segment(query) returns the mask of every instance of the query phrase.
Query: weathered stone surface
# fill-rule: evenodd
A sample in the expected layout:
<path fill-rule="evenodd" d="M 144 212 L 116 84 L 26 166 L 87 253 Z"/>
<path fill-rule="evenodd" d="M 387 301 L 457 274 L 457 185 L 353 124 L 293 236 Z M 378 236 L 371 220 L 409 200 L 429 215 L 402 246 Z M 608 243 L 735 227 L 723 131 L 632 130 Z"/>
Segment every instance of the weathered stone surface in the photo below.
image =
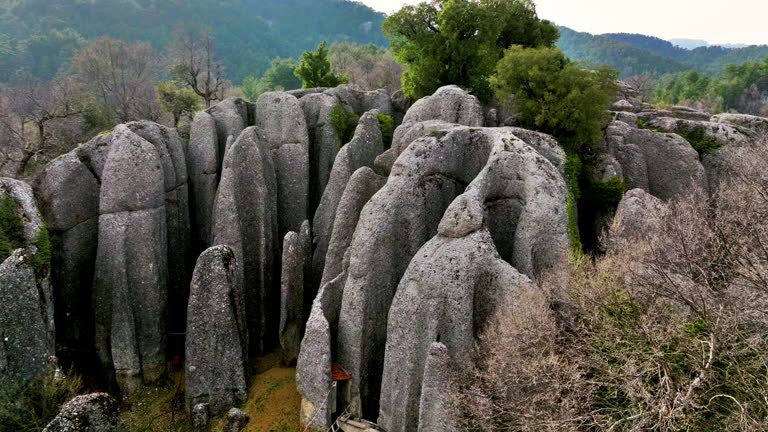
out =
<path fill-rule="evenodd" d="M 661 221 L 667 212 L 667 206 L 659 199 L 640 189 L 634 189 L 627 192 L 617 208 L 610 230 L 608 242 L 608 252 L 620 252 L 625 246 L 636 247 L 642 241 L 651 237 L 659 231 Z"/>
<path fill-rule="evenodd" d="M 712 117 L 710 121 L 716 123 L 723 123 L 743 127 L 752 130 L 759 134 L 764 134 L 768 133 L 768 118 L 743 114 L 721 113 L 723 114 L 718 114 Z"/>
<path fill-rule="evenodd" d="M 484 120 L 484 115 L 482 107 L 477 98 L 456 86 L 445 86 L 437 90 L 432 96 L 428 96 L 417 101 L 408 111 L 403 119 L 403 123 L 416 123 L 431 120 L 439 120 L 444 122 L 479 127 L 483 126 Z"/>
<path fill-rule="evenodd" d="M 96 314 L 96 347 L 103 364 L 108 370 L 113 369 L 122 391 L 130 395 L 144 384 L 154 382 L 163 375 L 165 368 L 167 298 L 168 294 L 166 222 L 164 176 L 161 157 L 155 146 L 121 125 L 116 127 L 113 133 L 113 142 L 103 170 L 100 200 L 99 236 L 94 283 L 94 296 L 93 303 Z"/>
<path fill-rule="evenodd" d="M 378 412 L 375 403 L 382 374 L 387 316 L 397 285 L 411 260 L 421 246 L 436 234 L 438 225 L 449 205 L 480 173 L 494 150 L 499 153 L 493 164 L 510 178 L 497 178 L 487 174 L 477 185 L 480 196 L 495 193 L 504 198 L 497 203 L 490 203 L 487 217 L 492 235 L 503 258 L 528 275 L 538 279 L 566 268 L 568 243 L 565 207 L 565 184 L 557 169 L 545 158 L 514 135 L 511 130 L 501 128 L 485 129 L 453 126 L 450 130 L 414 141 L 399 157 L 386 184 L 365 206 L 348 251 L 350 257 L 338 326 L 337 361 L 352 374 L 350 406 L 353 412 L 360 411 L 369 418 Z"/>
<path fill-rule="evenodd" d="M 331 405 L 332 390 L 331 371 L 331 362 L 332 356 L 330 327 L 323 313 L 321 305 L 316 300 L 309 320 L 306 325 L 297 364 L 297 387 L 302 396 L 301 408 L 300 413 L 302 424 L 312 429 L 326 429 L 330 426 L 333 409 Z"/>
<path fill-rule="evenodd" d="M 277 217 L 275 201 L 277 188 L 271 156 L 259 129 L 251 127 L 246 129 L 232 146 L 225 159 L 214 212 L 212 234 L 213 244 L 230 246 L 240 264 L 246 301 L 246 313 L 251 353 L 259 352 L 276 340 L 279 317 L 279 291 L 273 290 L 274 260 L 278 256 Z M 271 334 L 272 341 L 265 339 Z"/>
<path fill-rule="evenodd" d="M 227 98 L 205 111 L 213 117 L 216 125 L 218 148 L 218 166 L 221 168 L 225 154 L 226 141 L 229 136 L 238 137 L 243 130 L 250 125 L 249 120 L 249 110 L 248 103 L 244 100 L 240 98 Z"/>
<path fill-rule="evenodd" d="M 449 392 L 451 387 L 448 349 L 444 344 L 437 342 L 431 344 L 428 352 L 425 366 L 419 406 L 419 415 L 418 432 L 441 432 L 451 430 L 450 413 L 450 399 Z"/>
<path fill-rule="evenodd" d="M 332 233 L 329 242 L 321 282 L 319 286 L 323 286 L 342 273 L 343 258 L 351 242 L 363 208 L 373 195 L 381 189 L 386 182 L 386 178 L 375 174 L 369 167 L 363 167 L 354 172 L 347 183 L 346 187 L 337 207 Z"/>
<path fill-rule="evenodd" d="M 392 149 L 397 156 L 401 153 L 413 142 L 417 139 L 446 129 L 452 124 L 441 120 L 427 120 L 422 122 L 413 122 L 405 123 L 397 128 L 394 133 L 393 140 Z"/>
<path fill-rule="evenodd" d="M 446 387 L 435 389 L 438 382 L 429 382 L 424 379 L 445 380 L 446 371 L 434 371 L 434 358 L 431 371 L 425 371 L 432 344 L 437 341 L 446 346 L 456 367 L 450 373 L 464 374 L 471 367 L 476 328 L 480 328 L 497 306 L 513 305 L 521 287 L 529 283 L 528 278 L 520 274 L 497 254 L 490 233 L 483 227 L 460 238 L 439 236 L 427 243 L 414 258 L 400 284 L 390 309 L 378 423 L 388 431 L 400 432 L 420 429 L 419 418 L 420 411 L 425 413 L 426 429 L 435 428 L 430 422 L 440 422 L 447 419 L 432 417 L 439 414 L 430 411 L 438 409 Z M 444 222 L 454 225 L 455 221 L 447 214 Z M 428 405 L 420 408 L 420 400 L 423 395 Z M 429 391 L 421 395 L 423 386 Z"/>
<path fill-rule="evenodd" d="M 704 139 L 709 139 L 717 142 L 720 146 L 737 145 L 742 145 L 751 141 L 756 136 L 754 132 L 743 127 L 731 125 L 726 123 L 715 123 L 707 121 L 699 121 L 680 119 L 669 117 L 659 117 L 648 122 L 649 127 L 660 129 L 667 132 L 680 134 L 684 136 L 687 134 L 696 133 L 703 134 Z"/>
<path fill-rule="evenodd" d="M 100 182 L 101 180 L 105 163 L 110 150 L 113 134 L 111 132 L 97 135 L 86 143 L 79 146 L 74 151 L 79 160 L 87 167 Z"/>
<path fill-rule="evenodd" d="M 54 288 L 55 320 L 58 325 L 56 335 L 57 350 L 64 361 L 69 361 L 70 353 L 81 353 L 93 350 L 93 311 L 91 307 L 92 285 L 98 238 L 99 201 L 100 185 L 98 179 L 77 156 L 77 152 L 71 152 L 52 161 L 36 177 L 34 187 L 42 215 L 48 228 L 51 244 L 51 284 Z"/>
<path fill-rule="evenodd" d="M 55 355 L 52 301 L 39 291 L 31 261 L 24 249 L 18 249 L 0 265 L 0 343 L 0 397 L 4 393 L 11 398 L 14 393 L 44 372 L 47 368 L 49 356 Z"/>
<path fill-rule="evenodd" d="M 676 106 L 666 110 L 661 110 L 657 109 L 647 110 L 645 108 L 640 112 L 637 113 L 637 117 L 643 120 L 648 121 L 662 117 L 668 117 L 680 119 L 699 121 L 709 121 L 712 115 L 710 113 L 686 107 Z"/>
<path fill-rule="evenodd" d="M 526 143 L 552 163 L 557 168 L 560 173 L 564 175 L 566 156 L 565 152 L 554 137 L 546 134 L 516 127 L 509 128 L 515 135 Z"/>
<path fill-rule="evenodd" d="M 309 191 L 310 196 L 309 201 L 310 216 L 312 216 L 319 203 L 328 181 L 336 155 L 343 144 L 335 128 L 330 122 L 330 117 L 333 109 L 340 106 L 338 99 L 332 95 L 320 93 L 316 93 L 301 97 L 300 102 L 305 115 L 310 140 L 309 153 L 310 172 Z"/>
<path fill-rule="evenodd" d="M 165 187 L 165 202 L 168 278 L 168 321 L 170 333 L 183 333 L 186 321 L 186 308 L 189 295 L 189 284 L 194 261 L 192 250 L 187 166 L 183 143 L 175 130 L 149 121 L 129 122 L 125 126 L 137 135 L 154 145 L 161 158 L 164 173 Z"/>
<path fill-rule="evenodd" d="M 228 411 L 224 426 L 224 432 L 239 432 L 244 429 L 250 420 L 250 417 L 244 412 L 237 408 L 233 408 Z"/>
<path fill-rule="evenodd" d="M 196 250 L 202 250 L 210 246 L 211 219 L 218 184 L 219 170 L 218 140 L 215 120 L 211 115 L 205 112 L 199 112 L 195 116 L 191 126 L 190 137 L 187 154 L 187 164 L 189 172 L 190 198 L 190 208 L 194 242 Z"/>
<path fill-rule="evenodd" d="M 390 97 L 385 91 L 381 89 L 370 91 L 366 91 L 352 85 L 345 84 L 334 88 L 326 90 L 325 94 L 331 95 L 337 98 L 344 108 L 359 115 L 372 110 L 378 110 L 381 114 L 392 115 L 394 111 Z"/>
<path fill-rule="evenodd" d="M 119 405 L 111 396 L 105 393 L 94 393 L 75 397 L 63 405 L 57 417 L 49 423 L 43 432 L 120 432 L 119 411 Z"/>
<path fill-rule="evenodd" d="M 269 92 L 261 95 L 256 104 L 256 126 L 262 129 L 266 145 L 263 151 L 271 151 L 274 159 L 274 166 L 277 182 L 277 202 L 279 223 L 278 232 L 281 236 L 290 231 L 298 231 L 303 221 L 307 220 L 308 208 L 310 170 L 309 165 L 309 137 L 304 112 L 300 103 L 295 97 L 283 92 Z"/>
<path fill-rule="evenodd" d="M 245 298 L 234 252 L 226 246 L 215 246 L 208 249 L 199 257 L 192 280 L 188 310 L 186 346 L 186 397 L 190 408 L 202 403 L 209 405 L 210 414 L 214 417 L 224 413 L 228 408 L 242 404 L 247 398 L 246 372 L 248 340 L 245 316 Z"/>
<path fill-rule="evenodd" d="M 280 320 L 279 333 L 280 344 L 282 349 L 283 360 L 284 364 L 293 364 L 298 357 L 304 322 L 304 301 L 305 277 L 309 258 L 308 254 L 311 250 L 311 238 L 308 232 L 308 222 L 304 225 L 307 229 L 302 235 L 291 231 L 285 236 L 283 244 L 281 288 Z"/>
<path fill-rule="evenodd" d="M 663 200 L 669 199 L 693 188 L 706 188 L 706 176 L 698 154 L 689 143 L 677 135 L 660 133 L 654 131 L 634 128 L 623 122 L 614 121 L 608 128 L 606 134 L 606 153 L 610 154 L 621 167 L 622 179 L 628 189 L 640 188 Z"/>
<path fill-rule="evenodd" d="M 339 151 L 329 181 L 316 212 L 313 225 L 315 250 L 313 261 L 313 279 L 316 285 L 320 282 L 324 268 L 326 254 L 332 233 L 337 210 L 340 201 L 352 174 L 360 168 L 373 166 L 375 158 L 384 151 L 382 136 L 375 112 L 368 112 L 361 117 L 353 139 Z"/>

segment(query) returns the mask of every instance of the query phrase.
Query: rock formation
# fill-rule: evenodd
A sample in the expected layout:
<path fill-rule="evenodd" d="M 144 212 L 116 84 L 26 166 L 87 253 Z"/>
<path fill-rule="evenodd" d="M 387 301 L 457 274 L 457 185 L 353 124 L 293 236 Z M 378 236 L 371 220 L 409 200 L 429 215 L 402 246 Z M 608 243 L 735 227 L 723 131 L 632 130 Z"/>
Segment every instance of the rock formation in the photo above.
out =
<path fill-rule="evenodd" d="M 128 127 L 121 125 L 115 128 L 110 151 L 103 169 L 100 197 L 99 235 L 95 274 L 93 303 L 96 313 L 96 347 L 103 365 L 108 369 L 114 368 L 117 381 L 124 393 L 132 394 L 144 384 L 157 381 L 165 372 L 166 322 L 168 290 L 167 244 L 164 171 L 161 156 L 154 145 L 132 132 Z"/>
<path fill-rule="evenodd" d="M 336 158 L 328 183 L 316 212 L 313 224 L 315 251 L 313 259 L 313 279 L 316 284 L 320 282 L 325 264 L 325 260 L 338 206 L 350 178 L 355 171 L 363 167 L 372 167 L 377 156 L 384 151 L 382 136 L 375 112 L 368 112 L 361 117 L 352 141 L 341 149 Z"/>
<path fill-rule="evenodd" d="M 216 245 L 225 245 L 233 249 L 237 261 L 241 263 L 240 270 L 246 301 L 246 313 L 251 353 L 262 352 L 270 343 L 268 336 L 276 340 L 279 317 L 279 291 L 274 290 L 275 266 L 278 251 L 276 195 L 277 187 L 271 158 L 260 130 L 249 126 L 239 137 L 227 154 L 224 163 L 213 216 L 212 243 Z"/>
<path fill-rule="evenodd" d="M 196 250 L 203 250 L 210 245 L 212 212 L 219 180 L 219 167 L 218 140 L 215 120 L 211 115 L 205 112 L 200 112 L 195 116 L 191 126 L 189 143 L 186 157 L 189 172 L 190 196 L 190 205 L 192 224 Z"/>
<path fill-rule="evenodd" d="M 449 390 L 451 385 L 450 378 L 450 360 L 447 347 L 443 343 L 433 342 L 430 346 L 425 363 L 419 406 L 419 413 L 418 432 L 437 432 L 452 430 L 450 410 L 450 399 Z"/>
<path fill-rule="evenodd" d="M 310 170 L 309 177 L 309 205 L 312 212 L 318 205 L 329 179 L 336 155 L 343 144 L 337 130 L 331 123 L 331 114 L 335 108 L 342 106 L 336 97 L 328 94 L 320 93 L 305 95 L 300 100 L 308 130 Z"/>
<path fill-rule="evenodd" d="M 198 260 L 191 286 L 188 313 L 186 347 L 186 398 L 190 407 L 205 403 L 211 416 L 217 416 L 224 413 L 231 407 L 244 403 L 247 397 L 247 384 L 246 377 L 248 336 L 245 319 L 245 298 L 234 252 L 226 246 L 215 246 L 205 250 Z"/>
<path fill-rule="evenodd" d="M 224 426 L 224 432 L 239 432 L 244 429 L 250 420 L 250 417 L 244 412 L 237 408 L 233 408 L 228 411 Z"/>
<path fill-rule="evenodd" d="M 281 287 L 279 338 L 283 356 L 283 363 L 288 364 L 294 363 L 298 357 L 305 319 L 304 314 L 305 277 L 308 273 L 308 269 L 311 264 L 311 235 L 309 231 L 309 222 L 305 221 L 302 227 L 301 233 L 290 232 L 285 236 L 283 244 Z"/>
<path fill-rule="evenodd" d="M 666 205 L 659 199 L 640 189 L 634 189 L 627 192 L 618 207 L 610 229 L 608 252 L 617 251 L 626 246 L 637 247 L 645 239 L 649 238 L 654 232 L 658 232 L 660 222 L 666 213 Z"/>
<path fill-rule="evenodd" d="M 43 432 L 116 432 L 120 431 L 118 403 L 109 395 L 105 393 L 95 393 L 76 397 L 64 404 L 56 418 L 49 423 Z"/>

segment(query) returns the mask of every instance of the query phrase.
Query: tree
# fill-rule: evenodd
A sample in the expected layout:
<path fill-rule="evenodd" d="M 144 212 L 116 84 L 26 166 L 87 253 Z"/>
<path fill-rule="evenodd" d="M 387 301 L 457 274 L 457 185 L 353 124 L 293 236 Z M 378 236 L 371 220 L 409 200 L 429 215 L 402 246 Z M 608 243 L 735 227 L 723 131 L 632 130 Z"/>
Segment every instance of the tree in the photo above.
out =
<path fill-rule="evenodd" d="M 295 70 L 295 75 L 302 80 L 304 88 L 325 87 L 335 87 L 345 82 L 346 79 L 335 74 L 328 59 L 327 41 L 323 41 L 315 51 L 305 51 L 302 55 L 299 63 Z"/>
<path fill-rule="evenodd" d="M 402 77 L 403 90 L 409 97 L 418 98 L 431 94 L 442 85 L 455 84 L 470 90 L 481 99 L 488 100 L 492 94 L 488 80 L 504 50 L 513 44 L 529 47 L 552 46 L 559 35 L 557 29 L 547 21 L 538 20 L 533 3 L 528 0 L 441 0 L 412 6 L 406 6 L 385 20 L 383 30 L 389 38 L 395 58 L 407 68 Z"/>
<path fill-rule="evenodd" d="M 616 94 L 617 86 L 615 82 L 618 73 L 606 66 L 595 70 L 584 70 L 566 58 L 558 48 L 523 48 L 519 46 L 513 46 L 507 50 L 505 56 L 499 63 L 492 81 L 500 100 L 512 99 L 518 121 L 525 127 L 533 128 L 554 135 L 567 150 L 579 152 L 602 139 L 601 125 L 607 109 Z"/>
<path fill-rule="evenodd" d="M 639 75 L 635 75 L 624 79 L 624 82 L 637 91 L 639 100 L 642 102 L 650 102 L 653 94 L 655 83 L 652 77 L 647 72 Z"/>
<path fill-rule="evenodd" d="M 212 101 L 223 99 L 224 92 L 227 86 L 227 82 L 224 77 L 224 65 L 214 59 L 214 49 L 213 38 L 208 30 L 199 35 L 195 30 L 185 31 L 179 30 L 176 34 L 174 53 L 174 63 L 172 67 L 171 74 L 175 80 L 185 84 L 204 100 L 206 107 L 210 107 Z"/>
<path fill-rule="evenodd" d="M 157 89 L 159 98 L 165 110 L 173 115 L 174 123 L 174 127 L 178 127 L 180 121 L 182 116 L 186 116 L 190 117 L 197 111 L 201 109 L 200 97 L 192 89 L 182 86 L 174 81 L 166 81 L 159 83 Z"/>
<path fill-rule="evenodd" d="M 276 58 L 272 62 L 270 67 L 260 79 L 253 76 L 246 77 L 243 81 L 241 88 L 247 99 L 255 102 L 262 93 L 269 91 L 281 91 L 297 89 L 302 87 L 302 82 L 295 74 L 297 64 L 294 59 L 286 58 Z"/>
<path fill-rule="evenodd" d="M 372 44 L 364 45 L 358 45 L 350 43 L 334 43 L 329 50 L 330 61 L 334 69 L 349 79 L 349 83 L 366 90 L 385 89 L 390 95 L 401 88 L 402 66 L 396 62 L 391 51 Z"/>
<path fill-rule="evenodd" d="M 102 36 L 79 50 L 73 60 L 76 78 L 84 87 L 89 88 L 96 97 L 102 109 L 108 109 L 115 121 L 124 122 L 141 119 L 156 120 L 160 114 L 157 106 L 155 85 L 159 72 L 159 62 L 150 45 L 145 43 L 131 43 Z"/>
<path fill-rule="evenodd" d="M 2 88 L 2 98 L 0 98 L 0 129 L 11 137 L 13 149 L 7 148 L 3 151 L 4 159 L 15 159 L 9 153 L 14 152 L 20 156 L 14 160 L 16 168 L 15 176 L 20 177 L 25 173 L 31 160 L 57 144 L 51 137 L 47 126 L 54 122 L 81 116 L 85 113 L 85 100 L 81 93 L 81 86 L 71 77 L 59 77 L 47 83 L 41 83 L 27 75 L 18 86 Z M 26 126 L 33 126 L 31 130 Z"/>

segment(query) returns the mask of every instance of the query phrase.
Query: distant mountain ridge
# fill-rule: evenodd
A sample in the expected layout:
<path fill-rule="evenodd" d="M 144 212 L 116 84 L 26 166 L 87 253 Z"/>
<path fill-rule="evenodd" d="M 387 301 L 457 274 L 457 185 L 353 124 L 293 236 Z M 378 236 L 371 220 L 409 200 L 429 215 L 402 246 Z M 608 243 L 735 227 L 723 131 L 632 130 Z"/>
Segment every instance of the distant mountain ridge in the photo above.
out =
<path fill-rule="evenodd" d="M 759 61 L 768 56 L 768 45 L 759 45 L 736 48 L 728 48 L 720 46 L 709 46 L 687 49 L 676 45 L 671 42 L 655 37 L 637 34 L 617 33 L 597 35 L 575 31 L 566 27 L 560 27 L 561 37 L 557 45 L 572 59 L 596 65 L 607 64 L 619 70 L 623 77 L 645 73 L 656 75 L 693 69 L 711 75 L 720 74 L 728 64 L 752 61 Z"/>
<path fill-rule="evenodd" d="M 380 29 L 385 15 L 357 2 L 346 0 L 0 0 L 0 80 L 22 68 L 49 79 L 73 50 L 72 46 L 78 37 L 88 40 L 101 36 L 106 36 L 133 41 L 147 41 L 160 50 L 171 41 L 174 29 L 181 25 L 191 25 L 210 28 L 216 40 L 216 47 L 220 57 L 226 62 L 229 77 L 237 81 L 248 75 L 260 75 L 274 57 L 281 56 L 295 57 L 305 50 L 314 48 L 321 41 L 350 41 L 355 43 L 385 45 L 386 41 Z M 31 45 L 41 48 L 43 53 L 24 52 Z"/>

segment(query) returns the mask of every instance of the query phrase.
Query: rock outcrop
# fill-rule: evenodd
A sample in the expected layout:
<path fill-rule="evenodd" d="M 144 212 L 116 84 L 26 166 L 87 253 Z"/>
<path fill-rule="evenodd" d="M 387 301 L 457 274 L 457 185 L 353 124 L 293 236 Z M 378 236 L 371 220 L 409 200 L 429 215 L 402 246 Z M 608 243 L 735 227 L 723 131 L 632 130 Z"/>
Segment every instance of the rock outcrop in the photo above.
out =
<path fill-rule="evenodd" d="M 245 317 L 245 298 L 234 252 L 226 246 L 215 246 L 205 250 L 198 260 L 192 282 L 188 310 L 186 349 L 186 398 L 190 407 L 207 404 L 210 415 L 218 416 L 232 407 L 244 403 L 247 397 L 247 383 L 246 378 L 248 339 Z"/>
<path fill-rule="evenodd" d="M 101 360 L 106 369 L 114 369 L 117 381 L 124 393 L 129 395 L 140 389 L 143 384 L 157 381 L 165 372 L 166 326 L 168 283 L 165 187 L 163 160 L 156 147 L 121 124 L 114 129 L 110 151 L 103 169 L 100 197 L 99 235 L 95 274 L 93 303 L 96 313 L 96 347 Z"/>
<path fill-rule="evenodd" d="M 244 412 L 237 408 L 233 408 L 228 411 L 226 419 L 224 425 L 224 432 L 239 432 L 244 429 L 250 420 L 250 417 Z"/>
<path fill-rule="evenodd" d="M 196 251 L 202 250 L 210 246 L 212 210 L 214 205 L 219 178 L 219 154 L 218 139 L 215 120 L 211 115 L 205 112 L 199 112 L 193 119 L 190 132 L 190 138 L 186 157 L 189 174 L 190 198 L 190 206 L 194 243 Z"/>
<path fill-rule="evenodd" d="M 232 146 L 225 159 L 213 216 L 212 244 L 228 246 L 232 249 L 238 262 L 246 300 L 246 313 L 251 353 L 261 352 L 273 342 L 267 339 L 269 335 L 276 342 L 279 317 L 279 294 L 275 289 L 275 263 L 278 258 L 277 215 L 276 197 L 277 189 L 272 159 L 260 130 L 254 127 L 248 127 Z"/>
<path fill-rule="evenodd" d="M 251 108 L 247 102 L 240 98 L 227 98 L 205 111 L 213 117 L 216 126 L 218 150 L 217 149 L 218 161 L 218 166 L 221 168 L 226 151 L 226 143 L 229 136 L 237 138 L 246 127 L 253 124 L 250 113 Z"/>
<path fill-rule="evenodd" d="M 439 432 L 452 430 L 450 399 L 449 389 L 451 388 L 450 361 L 448 349 L 443 343 L 435 342 L 430 346 L 425 364 L 419 406 L 419 413 L 418 432 Z"/>
<path fill-rule="evenodd" d="M 262 129 L 264 136 L 262 151 L 270 152 L 269 156 L 273 158 L 277 184 L 278 232 L 281 237 L 290 231 L 298 231 L 308 214 L 309 182 L 310 173 L 309 162 L 309 136 L 303 109 L 298 100 L 293 96 L 283 92 L 269 92 L 261 95 L 256 104 L 256 126 Z"/>
<path fill-rule="evenodd" d="M 643 241 L 659 231 L 661 221 L 668 210 L 664 202 L 641 189 L 634 189 L 627 192 L 618 207 L 609 232 L 608 253 L 616 252 L 627 246 L 636 247 Z"/>
<path fill-rule="evenodd" d="M 768 118 L 743 114 L 721 113 L 723 114 L 718 114 L 712 117 L 710 121 L 716 123 L 722 123 L 747 128 L 759 134 L 764 134 L 768 133 Z"/>
<path fill-rule="evenodd" d="M 338 206 L 350 178 L 354 172 L 363 167 L 373 167 L 376 157 L 384 151 L 382 136 L 375 112 L 368 112 L 361 117 L 353 139 L 340 150 L 336 158 L 330 178 L 314 217 L 313 225 L 315 250 L 313 260 L 313 279 L 316 285 L 320 283 L 325 265 L 325 259 L 332 232 Z"/>
<path fill-rule="evenodd" d="M 305 220 L 300 233 L 290 232 L 285 236 L 283 244 L 280 315 L 279 338 L 283 356 L 283 363 L 288 364 L 294 363 L 298 357 L 305 319 L 304 314 L 305 277 L 311 264 L 311 235 L 309 231 L 309 222 Z"/>
<path fill-rule="evenodd" d="M 105 393 L 94 393 L 76 397 L 64 404 L 56 418 L 49 423 L 43 432 L 120 432 L 119 411 L 119 405 L 111 396 Z"/>
<path fill-rule="evenodd" d="M 310 214 L 318 206 L 329 179 L 337 153 L 343 144 L 337 130 L 331 123 L 331 116 L 333 111 L 342 106 L 336 97 L 328 94 L 316 93 L 301 97 L 300 102 L 303 109 L 308 130 L 309 142 L 309 160 L 310 164 L 309 183 L 309 202 Z"/>

